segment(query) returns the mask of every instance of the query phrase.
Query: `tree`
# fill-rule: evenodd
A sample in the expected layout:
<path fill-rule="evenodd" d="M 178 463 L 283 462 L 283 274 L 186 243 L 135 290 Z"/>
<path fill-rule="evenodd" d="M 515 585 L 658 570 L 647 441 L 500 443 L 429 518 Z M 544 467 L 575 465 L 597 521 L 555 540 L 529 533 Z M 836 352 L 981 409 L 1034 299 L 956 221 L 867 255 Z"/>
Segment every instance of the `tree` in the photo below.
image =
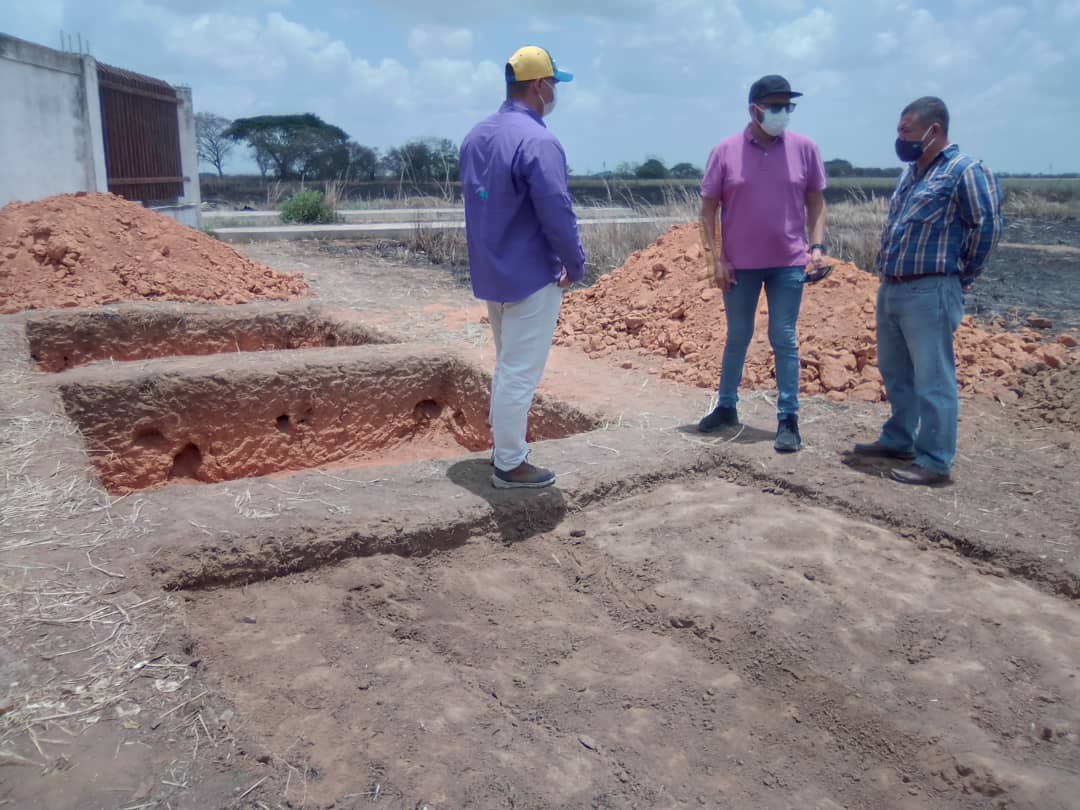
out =
<path fill-rule="evenodd" d="M 223 177 L 223 163 L 233 148 L 234 144 L 225 134 L 231 124 L 230 120 L 214 114 L 201 112 L 195 115 L 195 126 L 198 158 L 211 165 L 217 170 L 219 177 Z"/>
<path fill-rule="evenodd" d="M 341 129 L 325 122 L 315 114 L 260 116 L 235 120 L 224 132 L 224 136 L 234 141 L 246 141 L 252 150 L 258 164 L 272 166 L 278 179 L 290 179 L 300 176 L 322 179 L 336 176 L 347 169 L 349 136 Z"/>
<path fill-rule="evenodd" d="M 448 139 L 425 138 L 412 140 L 398 147 L 391 148 L 380 162 L 381 169 L 386 174 L 403 182 L 419 183 L 424 182 L 452 182 L 459 179 L 459 159 L 457 146 Z"/>
<path fill-rule="evenodd" d="M 636 173 L 640 165 L 626 160 L 616 165 L 614 173 L 614 178 L 630 178 L 636 176 Z"/>
<path fill-rule="evenodd" d="M 272 166 L 272 162 L 267 154 L 253 148 L 251 148 L 252 156 L 260 172 L 262 179 L 265 180 Z"/>
<path fill-rule="evenodd" d="M 637 168 L 635 174 L 638 179 L 664 179 L 668 177 L 668 170 L 660 160 L 656 158 L 649 158 Z"/>
<path fill-rule="evenodd" d="M 827 176 L 832 177 L 845 177 L 854 175 L 855 171 L 853 165 L 848 161 L 841 159 L 834 159 L 823 163 Z"/>
<path fill-rule="evenodd" d="M 348 176 L 358 179 L 374 181 L 379 162 L 377 150 L 352 141 L 347 144 L 348 154 Z"/>
<path fill-rule="evenodd" d="M 701 178 L 703 174 L 702 170 L 689 163 L 684 162 L 674 165 L 669 172 L 670 177 L 677 179 L 692 179 Z"/>

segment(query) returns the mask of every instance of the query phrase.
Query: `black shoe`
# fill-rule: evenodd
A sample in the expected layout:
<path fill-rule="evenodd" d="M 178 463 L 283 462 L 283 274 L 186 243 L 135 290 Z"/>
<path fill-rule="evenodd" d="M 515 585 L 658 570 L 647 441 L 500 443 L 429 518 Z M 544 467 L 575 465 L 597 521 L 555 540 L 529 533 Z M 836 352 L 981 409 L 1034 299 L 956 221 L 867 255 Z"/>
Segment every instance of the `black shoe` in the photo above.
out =
<path fill-rule="evenodd" d="M 893 480 L 901 483 L 915 485 L 931 486 L 951 482 L 950 474 L 936 472 L 920 467 L 917 463 L 906 466 L 891 470 L 890 475 Z"/>
<path fill-rule="evenodd" d="M 782 453 L 795 452 L 802 448 L 801 438 L 798 426 L 798 417 L 792 414 L 780 418 L 774 446 L 775 450 Z"/>
<path fill-rule="evenodd" d="M 711 433 L 728 428 L 740 426 L 736 408 L 725 406 L 717 406 L 714 410 L 701 419 L 698 424 L 698 430 L 702 433 Z"/>
<path fill-rule="evenodd" d="M 876 441 L 871 443 L 856 443 L 853 448 L 853 454 L 858 456 L 884 458 L 911 461 L 915 459 L 916 455 L 912 450 L 906 450 L 888 447 L 880 444 Z"/>

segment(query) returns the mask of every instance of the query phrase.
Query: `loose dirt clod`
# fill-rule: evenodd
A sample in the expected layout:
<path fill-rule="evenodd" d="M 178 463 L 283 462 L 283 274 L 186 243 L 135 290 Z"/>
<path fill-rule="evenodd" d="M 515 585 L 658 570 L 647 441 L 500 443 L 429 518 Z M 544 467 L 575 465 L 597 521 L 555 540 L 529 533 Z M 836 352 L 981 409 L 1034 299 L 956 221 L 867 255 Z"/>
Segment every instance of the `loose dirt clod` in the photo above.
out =
<path fill-rule="evenodd" d="M 661 376 L 708 388 L 718 383 L 726 331 L 723 296 L 710 282 L 696 224 L 674 227 L 651 246 L 632 255 L 622 267 L 605 276 L 590 289 L 567 296 L 555 338 L 560 345 L 581 345 L 589 356 L 600 357 L 621 350 L 633 350 L 665 359 Z M 805 290 L 799 323 L 802 371 L 800 389 L 805 394 L 825 394 L 830 400 L 884 400 L 884 390 L 877 364 L 875 329 L 875 301 L 879 280 L 850 263 L 837 263 L 831 276 Z M 1021 369 L 1041 370 L 1066 368 L 1079 360 L 1066 341 L 1045 342 L 1037 331 L 993 332 L 978 326 L 966 316 L 955 338 L 959 384 L 965 394 L 993 394 L 1016 387 Z M 743 385 L 749 388 L 767 387 L 774 378 L 774 363 L 767 336 L 767 304 L 762 293 L 757 316 L 758 321 L 745 366 Z"/>
<path fill-rule="evenodd" d="M 301 275 L 284 274 L 255 263 L 211 237 L 112 194 L 60 195 L 32 203 L 13 203 L 0 209 L 0 315 L 37 308 L 87 306 L 133 300 L 158 300 L 236 304 L 263 299 L 286 300 L 306 295 L 308 288 Z"/>
<path fill-rule="evenodd" d="M 1064 429 L 1080 432 L 1080 365 L 1072 365 L 1062 370 L 1047 370 L 1037 374 L 1022 377 L 1019 387 L 1020 402 L 1018 407 L 1023 413 Z"/>

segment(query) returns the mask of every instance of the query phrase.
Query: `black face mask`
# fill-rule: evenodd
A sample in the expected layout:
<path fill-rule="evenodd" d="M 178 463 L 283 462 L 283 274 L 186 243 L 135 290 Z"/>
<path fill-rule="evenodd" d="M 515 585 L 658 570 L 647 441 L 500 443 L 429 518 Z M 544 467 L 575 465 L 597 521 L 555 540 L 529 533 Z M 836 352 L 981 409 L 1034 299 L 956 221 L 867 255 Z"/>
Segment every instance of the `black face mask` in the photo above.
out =
<path fill-rule="evenodd" d="M 924 132 L 924 134 L 921 139 L 914 141 L 910 141 L 899 138 L 895 140 L 895 150 L 898 157 L 902 162 L 911 163 L 918 161 L 923 155 L 925 151 L 925 147 L 923 141 L 933 128 L 933 125 Z"/>

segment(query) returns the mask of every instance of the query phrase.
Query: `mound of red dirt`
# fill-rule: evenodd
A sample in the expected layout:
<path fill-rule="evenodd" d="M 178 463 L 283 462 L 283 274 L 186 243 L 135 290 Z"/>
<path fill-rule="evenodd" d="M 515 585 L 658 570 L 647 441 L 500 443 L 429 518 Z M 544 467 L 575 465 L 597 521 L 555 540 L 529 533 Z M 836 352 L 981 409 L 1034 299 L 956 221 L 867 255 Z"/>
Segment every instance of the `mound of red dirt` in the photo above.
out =
<path fill-rule="evenodd" d="M 237 304 L 263 299 L 288 300 L 307 293 L 307 286 L 300 275 L 283 274 L 248 260 L 228 245 L 113 194 L 61 195 L 32 203 L 12 203 L 0 210 L 0 315 L 28 309 L 98 305 L 122 301 L 151 300 Z"/>
<path fill-rule="evenodd" d="M 726 327 L 722 294 L 711 283 L 697 225 L 676 226 L 649 247 L 632 255 L 621 268 L 601 278 L 592 288 L 566 296 L 556 334 L 556 343 L 581 346 L 590 356 L 604 356 L 620 350 L 631 350 L 663 358 L 662 376 L 709 388 L 718 384 Z M 824 394 L 836 402 L 852 398 L 877 402 L 885 398 L 877 363 L 875 325 L 876 277 L 850 264 L 838 263 L 829 277 L 805 290 L 799 323 L 802 393 Z M 1076 363 L 1075 341 L 1066 335 L 1061 342 L 1044 341 L 1036 331 L 1001 332 L 984 329 L 966 317 L 956 335 L 958 377 L 963 393 L 993 394 L 1016 388 L 1020 369 L 1061 369 Z M 767 338 L 767 304 L 762 293 L 755 335 L 748 353 L 742 385 L 751 389 L 773 386 L 774 364 Z"/>

